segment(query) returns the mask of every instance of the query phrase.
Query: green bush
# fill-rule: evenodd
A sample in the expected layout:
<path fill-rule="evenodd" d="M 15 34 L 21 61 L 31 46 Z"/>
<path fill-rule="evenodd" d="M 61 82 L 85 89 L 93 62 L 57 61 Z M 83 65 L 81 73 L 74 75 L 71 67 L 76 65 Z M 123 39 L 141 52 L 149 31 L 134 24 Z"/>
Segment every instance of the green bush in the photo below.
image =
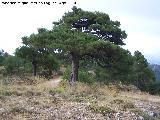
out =
<path fill-rule="evenodd" d="M 94 76 L 86 70 L 82 69 L 79 69 L 78 77 L 78 81 L 81 82 L 89 84 L 94 84 L 96 82 Z M 63 75 L 63 79 L 66 80 L 70 80 L 71 76 L 71 68 L 69 67 L 67 67 Z"/>
<path fill-rule="evenodd" d="M 7 76 L 8 75 L 12 75 L 14 74 L 19 75 L 23 75 L 25 73 L 31 73 L 32 71 L 32 66 L 31 62 L 25 60 L 21 58 L 14 56 L 7 56 L 4 60 L 4 67 L 5 69 L 3 74 Z"/>
<path fill-rule="evenodd" d="M 63 75 L 63 80 L 70 80 L 71 74 L 70 76 L 71 72 L 71 68 L 69 67 L 67 67 Z"/>
<path fill-rule="evenodd" d="M 59 93 L 64 93 L 65 91 L 63 87 L 59 87 L 54 89 L 53 89 L 48 92 L 51 94 L 55 93 L 54 94 L 56 93 L 61 94 Z"/>
<path fill-rule="evenodd" d="M 28 61 L 24 61 L 26 62 L 23 64 L 24 69 L 24 73 L 32 73 L 32 63 Z"/>
<path fill-rule="evenodd" d="M 4 61 L 4 65 L 6 72 L 6 74 L 13 74 L 21 72 L 20 68 L 23 64 L 23 60 L 20 58 L 13 56 L 9 56 L 7 57 L 6 57 Z"/>
<path fill-rule="evenodd" d="M 155 81 L 157 82 L 154 82 L 148 85 L 147 88 L 148 90 L 147 91 L 151 94 L 153 94 L 160 95 L 160 81 Z"/>
<path fill-rule="evenodd" d="M 105 84 L 109 84 L 111 81 L 112 83 L 111 76 L 106 70 L 107 69 L 102 68 L 97 66 L 95 70 L 96 76 L 97 81 L 101 82 Z"/>

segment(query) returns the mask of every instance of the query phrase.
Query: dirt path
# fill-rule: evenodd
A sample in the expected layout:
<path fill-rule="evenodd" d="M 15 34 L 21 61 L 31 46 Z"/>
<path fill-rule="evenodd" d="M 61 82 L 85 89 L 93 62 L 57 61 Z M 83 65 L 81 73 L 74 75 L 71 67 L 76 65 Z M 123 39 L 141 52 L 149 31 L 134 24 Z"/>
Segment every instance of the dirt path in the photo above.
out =
<path fill-rule="evenodd" d="M 62 76 L 58 76 L 54 78 L 49 80 L 50 81 L 47 81 L 41 84 L 43 86 L 44 86 L 52 88 L 57 87 L 62 79 Z"/>

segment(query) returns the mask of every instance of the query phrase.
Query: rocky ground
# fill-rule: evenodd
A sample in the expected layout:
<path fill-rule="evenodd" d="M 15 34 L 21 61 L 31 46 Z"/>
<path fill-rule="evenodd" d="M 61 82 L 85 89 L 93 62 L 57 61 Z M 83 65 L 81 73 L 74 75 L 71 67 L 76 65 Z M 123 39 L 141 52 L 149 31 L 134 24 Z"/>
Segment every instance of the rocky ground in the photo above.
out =
<path fill-rule="evenodd" d="M 115 87 L 114 86 L 110 87 L 102 85 L 98 85 L 90 86 L 80 83 L 78 83 L 73 87 L 64 82 L 59 83 L 61 78 L 59 77 L 53 80 L 49 81 L 43 81 L 40 83 L 29 85 L 23 84 L 5 85 L 1 85 L 0 94 L 0 120 L 160 120 L 160 97 L 147 94 L 134 89 L 130 89 L 126 91 Z"/>

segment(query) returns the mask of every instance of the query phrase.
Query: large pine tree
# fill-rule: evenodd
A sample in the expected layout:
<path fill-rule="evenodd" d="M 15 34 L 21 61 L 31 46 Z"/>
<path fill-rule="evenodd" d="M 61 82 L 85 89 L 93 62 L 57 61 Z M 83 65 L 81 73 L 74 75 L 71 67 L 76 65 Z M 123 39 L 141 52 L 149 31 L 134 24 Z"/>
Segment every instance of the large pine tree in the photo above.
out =
<path fill-rule="evenodd" d="M 70 56 L 71 64 L 71 77 L 71 81 L 74 82 L 79 79 L 78 78 L 78 73 L 79 61 L 89 56 L 93 59 L 97 60 L 99 57 L 106 58 L 105 60 L 107 61 L 107 59 L 111 59 L 112 55 L 112 50 L 123 50 L 117 45 L 124 45 L 123 39 L 127 37 L 126 33 L 120 29 L 120 22 L 116 21 L 112 21 L 109 16 L 110 15 L 100 12 L 93 12 L 85 11 L 79 8 L 75 7 L 73 7 L 71 12 L 68 12 L 64 14 L 61 19 L 57 22 L 53 22 L 54 25 L 52 30 L 40 29 L 39 28 L 38 34 L 33 34 L 27 38 L 24 42 L 27 46 L 37 48 L 39 53 L 40 52 L 45 50 L 46 51 L 54 52 L 63 53 L 66 55 Z M 109 55 L 105 54 L 105 56 L 99 55 L 101 56 L 97 56 L 95 55 L 102 54 L 98 51 L 100 50 L 110 54 Z M 94 55 L 90 53 L 94 53 L 93 52 L 98 54 Z M 119 52 L 114 52 L 117 53 Z M 98 62 L 100 61 L 95 61 Z"/>
<path fill-rule="evenodd" d="M 127 37 L 126 33 L 119 28 L 120 26 L 120 22 L 116 21 L 112 21 L 107 14 L 99 12 L 93 12 L 83 11 L 83 10 L 79 8 L 73 7 L 71 12 L 65 13 L 63 17 L 58 22 L 54 22 L 54 27 L 52 31 L 51 30 L 51 35 L 50 40 L 52 44 L 51 43 L 51 48 L 54 48 L 59 49 L 66 52 L 66 53 L 70 55 L 71 61 L 72 70 L 71 77 L 72 75 L 71 81 L 76 81 L 78 78 L 78 70 L 79 60 L 84 58 L 86 56 L 90 56 L 90 55 L 95 59 L 99 59 L 98 56 L 92 56 L 91 52 L 95 52 L 99 54 L 98 51 L 100 49 L 103 51 L 107 51 L 112 53 L 111 49 L 115 47 L 120 47 L 115 45 L 125 45 L 124 44 L 123 40 Z M 113 47 L 109 50 L 108 47 Z M 102 56 L 100 57 L 104 57 L 106 56 Z"/>

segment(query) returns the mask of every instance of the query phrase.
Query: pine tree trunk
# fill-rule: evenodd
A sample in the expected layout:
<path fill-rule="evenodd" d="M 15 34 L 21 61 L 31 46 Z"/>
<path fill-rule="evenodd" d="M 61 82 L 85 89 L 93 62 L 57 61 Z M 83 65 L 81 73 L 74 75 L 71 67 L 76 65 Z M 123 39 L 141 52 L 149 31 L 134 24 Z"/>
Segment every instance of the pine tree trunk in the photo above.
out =
<path fill-rule="evenodd" d="M 78 79 L 78 72 L 79 60 L 78 56 L 76 54 L 72 53 L 71 56 L 71 78 L 70 82 L 73 83 L 77 81 Z"/>
<path fill-rule="evenodd" d="M 32 62 L 33 70 L 33 75 L 36 76 L 37 70 L 37 61 L 33 60 Z"/>
<path fill-rule="evenodd" d="M 33 65 L 33 75 L 36 76 L 36 70 L 37 66 L 35 65 Z"/>

